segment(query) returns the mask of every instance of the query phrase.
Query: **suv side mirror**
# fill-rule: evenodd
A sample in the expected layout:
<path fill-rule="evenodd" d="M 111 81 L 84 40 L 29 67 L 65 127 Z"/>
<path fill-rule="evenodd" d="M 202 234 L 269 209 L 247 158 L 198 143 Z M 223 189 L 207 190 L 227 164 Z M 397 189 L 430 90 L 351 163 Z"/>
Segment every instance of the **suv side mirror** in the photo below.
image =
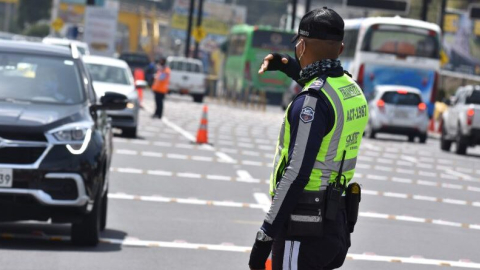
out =
<path fill-rule="evenodd" d="M 100 100 L 101 104 L 97 106 L 97 109 L 106 110 L 122 110 L 126 108 L 127 102 L 127 97 L 124 95 L 118 93 L 110 92 L 106 92 L 105 95 L 100 98 Z"/>
<path fill-rule="evenodd" d="M 146 89 L 148 85 L 146 81 L 144 80 L 138 80 L 136 81 L 135 82 L 135 87 L 138 88 L 142 89 Z"/>

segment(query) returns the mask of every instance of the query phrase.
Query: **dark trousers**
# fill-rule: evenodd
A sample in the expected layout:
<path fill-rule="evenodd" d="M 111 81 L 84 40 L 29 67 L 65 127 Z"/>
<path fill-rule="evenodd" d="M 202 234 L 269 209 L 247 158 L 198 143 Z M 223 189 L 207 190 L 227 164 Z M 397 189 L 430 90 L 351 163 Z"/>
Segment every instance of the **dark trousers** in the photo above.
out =
<path fill-rule="evenodd" d="M 336 221 L 332 221 L 324 220 L 324 233 L 323 237 L 312 237 L 301 239 L 287 239 L 286 235 L 286 226 L 274 240 L 272 251 L 272 266 L 273 270 L 325 270 L 336 269 L 342 266 L 345 260 L 350 244 L 350 234 L 346 222 L 346 212 L 343 210 L 338 213 Z"/>
<path fill-rule="evenodd" d="M 155 92 L 154 91 L 155 96 L 156 108 L 155 114 L 154 115 L 160 118 L 162 117 L 163 109 L 163 103 L 165 95 L 166 94 Z"/>

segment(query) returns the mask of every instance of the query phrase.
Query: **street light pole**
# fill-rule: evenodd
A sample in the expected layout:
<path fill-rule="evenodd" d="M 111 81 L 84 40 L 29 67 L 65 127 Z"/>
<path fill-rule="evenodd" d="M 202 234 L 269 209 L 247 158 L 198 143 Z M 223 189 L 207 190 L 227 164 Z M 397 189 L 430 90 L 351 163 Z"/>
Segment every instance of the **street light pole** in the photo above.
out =
<path fill-rule="evenodd" d="M 421 18 L 423 21 L 427 21 L 427 14 L 428 10 L 427 8 L 431 1 L 432 0 L 423 0 L 422 3 Z"/>
<path fill-rule="evenodd" d="M 446 8 L 447 0 L 442 0 L 441 6 L 441 10 L 440 15 L 439 25 L 443 33 L 444 27 L 444 22 L 445 12 Z"/>
<path fill-rule="evenodd" d="M 203 12 L 203 6 L 204 0 L 199 0 L 199 4 L 197 18 L 197 28 L 200 28 L 202 24 Z M 198 58 L 199 56 L 199 42 L 196 41 L 195 43 L 194 58 Z"/>
<path fill-rule="evenodd" d="M 292 0 L 292 9 L 291 20 L 292 18 L 291 26 L 291 30 L 294 30 L 295 28 L 296 14 L 297 8 L 297 4 L 298 0 Z"/>
<path fill-rule="evenodd" d="M 305 11 L 305 13 L 308 13 L 310 11 L 311 5 L 311 0 L 306 0 Z"/>
<path fill-rule="evenodd" d="M 191 40 L 192 25 L 193 19 L 194 6 L 195 0 L 190 0 L 189 10 L 188 25 L 187 29 L 186 38 L 185 57 L 189 57 L 190 48 Z"/>

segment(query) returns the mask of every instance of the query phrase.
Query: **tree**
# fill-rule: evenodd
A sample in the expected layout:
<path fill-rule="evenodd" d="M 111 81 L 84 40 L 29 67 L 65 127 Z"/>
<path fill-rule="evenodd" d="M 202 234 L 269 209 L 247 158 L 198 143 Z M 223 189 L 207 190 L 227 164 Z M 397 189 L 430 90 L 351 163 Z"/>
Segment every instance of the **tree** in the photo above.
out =
<path fill-rule="evenodd" d="M 17 24 L 20 29 L 24 29 L 27 24 L 34 24 L 39 21 L 43 19 L 49 19 L 52 6 L 52 0 L 19 0 L 18 11 Z"/>

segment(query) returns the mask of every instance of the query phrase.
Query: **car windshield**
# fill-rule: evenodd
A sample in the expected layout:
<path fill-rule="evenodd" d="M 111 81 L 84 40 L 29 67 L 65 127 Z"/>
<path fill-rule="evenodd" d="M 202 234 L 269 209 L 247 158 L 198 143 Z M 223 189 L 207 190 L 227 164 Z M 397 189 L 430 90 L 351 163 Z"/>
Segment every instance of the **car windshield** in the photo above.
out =
<path fill-rule="evenodd" d="M 104 65 L 98 64 L 86 64 L 89 72 L 94 82 L 98 82 L 111 83 L 115 84 L 130 85 L 130 80 L 128 75 L 128 71 L 124 68 Z"/>
<path fill-rule="evenodd" d="M 56 57 L 36 56 L 32 55 L 0 52 L 0 99 L 7 99 L 38 103 L 71 104 L 77 104 L 83 102 L 85 98 L 84 92 L 77 67 L 74 61 L 68 59 Z"/>
<path fill-rule="evenodd" d="M 145 67 L 149 65 L 150 63 L 148 56 L 144 55 L 128 54 L 123 54 L 125 55 L 121 55 L 119 58 L 127 62 L 129 66 L 134 67 Z"/>
<path fill-rule="evenodd" d="M 386 104 L 399 105 L 406 105 L 417 106 L 420 102 L 421 104 L 421 99 L 419 95 L 414 93 L 400 93 L 396 91 L 394 92 L 387 92 L 383 94 L 382 99 Z"/>
<path fill-rule="evenodd" d="M 471 104 L 480 105 L 480 91 L 476 90 L 474 91 L 473 91 L 471 95 L 467 97 L 466 102 L 466 104 Z"/>

